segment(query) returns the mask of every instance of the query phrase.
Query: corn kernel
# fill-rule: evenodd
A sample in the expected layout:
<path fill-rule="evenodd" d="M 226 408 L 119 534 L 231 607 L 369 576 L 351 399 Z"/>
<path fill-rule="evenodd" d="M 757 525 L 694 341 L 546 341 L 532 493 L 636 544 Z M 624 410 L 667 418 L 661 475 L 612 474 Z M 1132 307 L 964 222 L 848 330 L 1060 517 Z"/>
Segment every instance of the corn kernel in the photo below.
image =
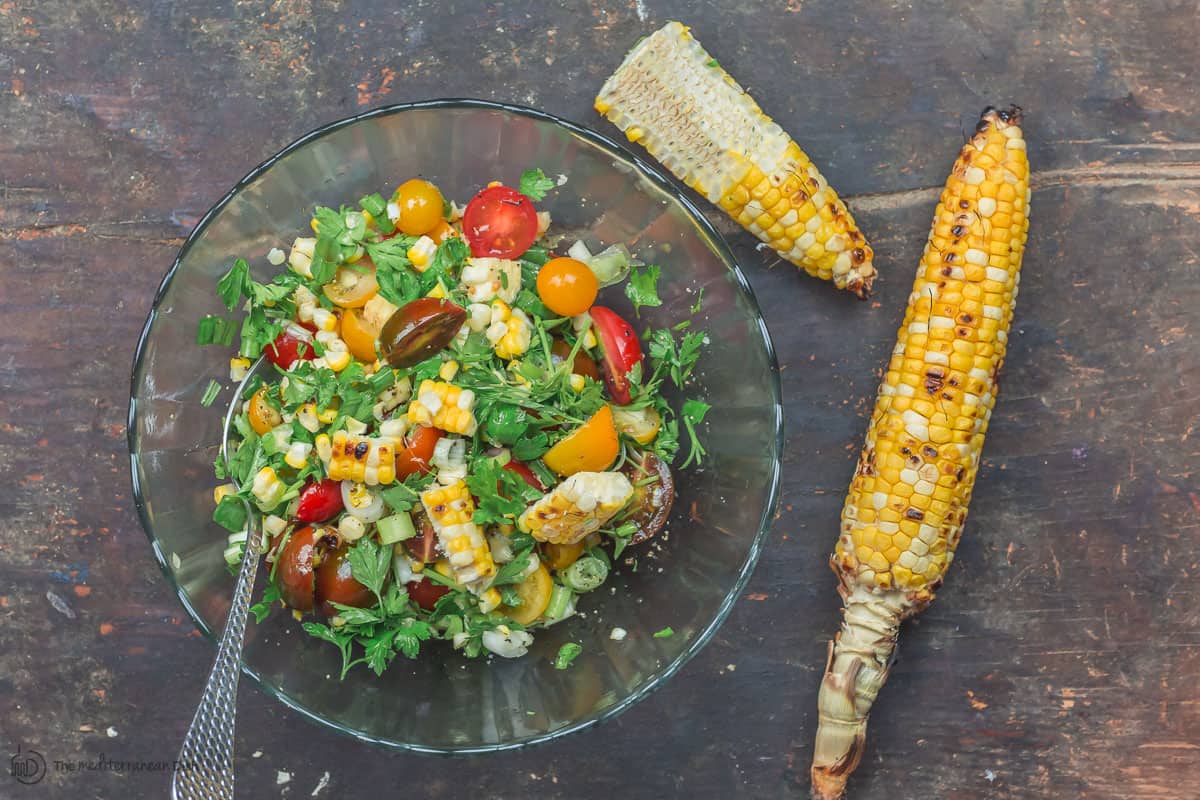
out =
<path fill-rule="evenodd" d="M 213 491 L 213 498 L 214 504 L 219 504 L 224 497 L 236 493 L 236 487 L 231 483 L 227 483 L 215 487 Z"/>
<path fill-rule="evenodd" d="M 451 381 L 457 374 L 460 366 L 458 361 L 452 359 L 444 362 L 441 366 L 438 373 L 440 378 L 445 381 Z"/>
<path fill-rule="evenodd" d="M 251 364 L 249 358 L 239 357 L 234 357 L 230 359 L 230 370 L 229 374 L 232 381 L 239 382 L 245 379 L 249 371 Z"/>
<path fill-rule="evenodd" d="M 437 246 L 433 239 L 426 235 L 422 235 L 407 251 L 407 256 L 413 267 L 419 272 L 424 272 L 428 269 L 437 250 Z"/>
<path fill-rule="evenodd" d="M 569 378 L 569 384 L 573 391 L 579 393 L 583 391 L 586 386 L 586 381 L 583 375 L 572 373 Z"/>
<path fill-rule="evenodd" d="M 426 296 L 432 298 L 446 299 L 447 293 L 445 288 L 440 282 L 428 292 Z"/>

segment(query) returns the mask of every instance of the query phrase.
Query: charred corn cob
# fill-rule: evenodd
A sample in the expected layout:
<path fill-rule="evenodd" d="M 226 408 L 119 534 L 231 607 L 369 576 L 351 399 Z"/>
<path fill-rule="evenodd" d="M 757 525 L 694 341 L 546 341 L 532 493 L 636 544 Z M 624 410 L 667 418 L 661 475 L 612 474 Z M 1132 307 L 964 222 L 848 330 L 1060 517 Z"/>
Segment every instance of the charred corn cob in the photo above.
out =
<path fill-rule="evenodd" d="M 332 438 L 328 469 L 329 478 L 336 480 L 350 480 L 369 485 L 386 485 L 395 481 L 395 442 L 389 437 L 368 437 L 351 434 L 343 430 L 335 433 Z"/>
<path fill-rule="evenodd" d="M 681 23 L 671 22 L 637 44 L 600 90 L 594 108 L 623 130 L 630 141 L 637 141 L 684 182 L 718 206 L 784 258 L 814 276 L 828 280 L 863 297 L 868 295 L 876 273 L 871 249 L 846 206 L 805 153 L 710 56 Z"/>
<path fill-rule="evenodd" d="M 831 647 L 819 695 L 819 723 L 812 769 L 813 797 L 838 798 L 863 753 L 866 724 L 871 704 L 888 675 L 900 623 L 929 605 L 951 562 L 962 530 L 997 389 L 996 377 L 1004 359 L 1028 227 L 1028 169 L 1019 108 L 985 110 L 971 140 L 964 145 L 939 202 L 895 349 L 880 389 L 863 451 L 843 509 L 841 532 L 832 562 L 844 603 L 842 628 Z"/>
<path fill-rule="evenodd" d="M 580 472 L 574 474 L 527 508 L 517 522 L 521 530 L 531 534 L 536 540 L 557 544 L 574 544 L 597 530 L 620 510 L 633 494 L 633 486 L 623 473 L 614 472 Z"/>
<path fill-rule="evenodd" d="M 408 411 L 408 420 L 410 424 L 430 425 L 445 431 L 469 436 L 473 435 L 478 425 L 473 413 L 475 398 L 474 392 L 453 385 L 447 382 L 424 379 L 421 384 L 416 396 L 410 404 Z"/>
<path fill-rule="evenodd" d="M 421 493 L 421 501 L 437 534 L 439 544 L 445 553 L 455 579 L 477 595 L 485 590 L 496 570 L 490 549 L 480 527 L 473 522 L 475 506 L 465 481 L 460 480 L 446 487 L 434 486 Z"/>

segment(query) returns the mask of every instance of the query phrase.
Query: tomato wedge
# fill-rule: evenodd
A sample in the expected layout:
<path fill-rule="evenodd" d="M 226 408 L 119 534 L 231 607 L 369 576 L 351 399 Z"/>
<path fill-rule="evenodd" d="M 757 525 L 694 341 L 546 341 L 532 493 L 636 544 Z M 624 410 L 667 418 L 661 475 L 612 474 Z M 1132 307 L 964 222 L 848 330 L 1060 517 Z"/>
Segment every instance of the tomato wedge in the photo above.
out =
<path fill-rule="evenodd" d="M 536 475 L 528 465 L 523 462 L 513 459 L 504 464 L 503 469 L 514 472 L 525 480 L 528 485 L 537 490 L 544 492 L 545 488 Z"/>
<path fill-rule="evenodd" d="M 426 580 L 408 582 L 405 587 L 411 600 L 423 609 L 429 611 L 433 610 L 438 600 L 450 591 L 449 587 Z"/>
<path fill-rule="evenodd" d="M 526 251 L 537 238 L 537 214 L 532 202 L 528 197 L 508 187 L 497 185 L 481 190 L 467 205 L 462 220 L 464 236 L 474 257 L 516 258 Z"/>
<path fill-rule="evenodd" d="M 357 262 L 339 267 L 333 280 L 323 286 L 323 293 L 334 303 L 343 308 L 358 308 L 366 304 L 379 290 L 375 267 L 368 257 Z"/>
<path fill-rule="evenodd" d="M 324 479 L 320 481 L 310 480 L 300 492 L 294 519 L 302 523 L 318 523 L 330 520 L 344 509 L 340 482 L 332 479 Z"/>
<path fill-rule="evenodd" d="M 675 488 L 672 474 L 667 464 L 654 453 L 645 452 L 639 457 L 633 452 L 622 471 L 636 487 L 633 498 L 629 502 L 626 520 L 635 524 L 638 528 L 630 540 L 630 544 L 639 544 L 657 535 L 666 526 L 675 498 Z M 647 477 L 657 477 L 656 481 L 644 483 Z"/>
<path fill-rule="evenodd" d="M 594 324 L 603 352 L 603 373 L 606 386 L 612 399 L 619 405 L 625 405 L 631 402 L 630 384 L 627 375 L 643 358 L 640 342 L 631 325 L 609 308 L 595 305 L 589 312 Z"/>
<path fill-rule="evenodd" d="M 348 558 L 349 548 L 348 544 L 342 544 L 335 550 L 326 554 L 317 567 L 315 573 L 315 599 L 320 605 L 320 611 L 327 617 L 332 617 L 340 613 L 333 603 L 360 608 L 367 608 L 375 605 L 376 600 L 372 592 L 353 577 L 351 564 Z"/>
<path fill-rule="evenodd" d="M 295 325 L 289 325 L 278 334 L 271 344 L 267 345 L 264 349 L 264 355 L 274 364 L 282 369 L 288 369 L 298 360 L 310 361 L 315 359 L 315 352 L 312 342 L 311 334 L 304 329 Z"/>
<path fill-rule="evenodd" d="M 404 541 L 405 548 L 413 558 L 426 564 L 430 564 L 437 560 L 437 537 L 430 520 L 423 508 L 418 507 L 413 509 L 412 514 L 414 525 L 417 531 L 417 535 Z"/>
<path fill-rule="evenodd" d="M 465 309 L 445 299 L 426 297 L 409 302 L 394 313 L 384 325 L 380 335 L 379 350 L 393 367 L 401 368 L 414 365 L 438 353 L 452 341 L 464 324 L 467 314 Z"/>
<path fill-rule="evenodd" d="M 276 569 L 276 579 L 283 601 L 290 607 L 302 612 L 313 610 L 315 598 L 315 565 L 319 563 L 324 554 L 336 541 L 336 537 L 323 528 L 307 526 L 293 531 L 277 558 Z"/>
<path fill-rule="evenodd" d="M 395 460 L 395 470 L 397 479 L 402 480 L 414 474 L 424 474 L 431 471 L 431 460 L 437 443 L 444 433 L 439 429 L 422 425 L 410 432 L 405 440 L 405 447 L 397 449 Z"/>
<path fill-rule="evenodd" d="M 596 380 L 601 378 L 595 361 L 581 348 L 575 355 L 571 371 L 576 374 Z M 555 339 L 552 343 L 552 357 L 553 365 L 557 367 L 570 356 L 572 348 L 565 340 Z"/>

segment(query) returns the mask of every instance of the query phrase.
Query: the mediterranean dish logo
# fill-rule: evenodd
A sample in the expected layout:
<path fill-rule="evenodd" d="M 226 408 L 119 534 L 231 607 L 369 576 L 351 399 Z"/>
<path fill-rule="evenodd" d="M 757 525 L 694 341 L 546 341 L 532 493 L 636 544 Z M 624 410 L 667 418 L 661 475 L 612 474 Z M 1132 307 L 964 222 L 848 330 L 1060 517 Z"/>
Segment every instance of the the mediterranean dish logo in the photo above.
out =
<path fill-rule="evenodd" d="M 46 763 L 44 757 L 38 751 L 18 746 L 17 752 L 12 756 L 10 763 L 10 775 L 20 783 L 30 785 L 38 783 L 46 776 Z"/>

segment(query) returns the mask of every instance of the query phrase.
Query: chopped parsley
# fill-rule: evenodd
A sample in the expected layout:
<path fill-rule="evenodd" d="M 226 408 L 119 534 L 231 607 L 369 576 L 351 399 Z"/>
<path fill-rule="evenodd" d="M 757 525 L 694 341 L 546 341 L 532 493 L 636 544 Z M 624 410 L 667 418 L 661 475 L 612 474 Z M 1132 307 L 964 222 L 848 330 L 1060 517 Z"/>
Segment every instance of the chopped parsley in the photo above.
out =
<path fill-rule="evenodd" d="M 643 271 L 636 267 L 632 268 L 624 290 L 626 295 L 634 305 L 635 313 L 640 315 L 641 307 L 657 307 L 663 304 L 658 294 L 657 285 L 661 270 L 658 265 L 648 265 Z"/>
<path fill-rule="evenodd" d="M 536 202 L 544 199 L 547 192 L 556 187 L 556 182 L 546 176 L 540 168 L 524 171 L 520 179 L 519 192 Z"/>
<path fill-rule="evenodd" d="M 653 634 L 653 638 L 659 639 L 672 637 L 675 633 L 672 628 L 668 626 L 658 631 Z"/>
<path fill-rule="evenodd" d="M 562 645 L 559 650 L 553 661 L 555 669 L 560 670 L 566 670 L 571 664 L 583 651 L 583 647 L 579 644 L 572 642 L 567 642 Z"/>

